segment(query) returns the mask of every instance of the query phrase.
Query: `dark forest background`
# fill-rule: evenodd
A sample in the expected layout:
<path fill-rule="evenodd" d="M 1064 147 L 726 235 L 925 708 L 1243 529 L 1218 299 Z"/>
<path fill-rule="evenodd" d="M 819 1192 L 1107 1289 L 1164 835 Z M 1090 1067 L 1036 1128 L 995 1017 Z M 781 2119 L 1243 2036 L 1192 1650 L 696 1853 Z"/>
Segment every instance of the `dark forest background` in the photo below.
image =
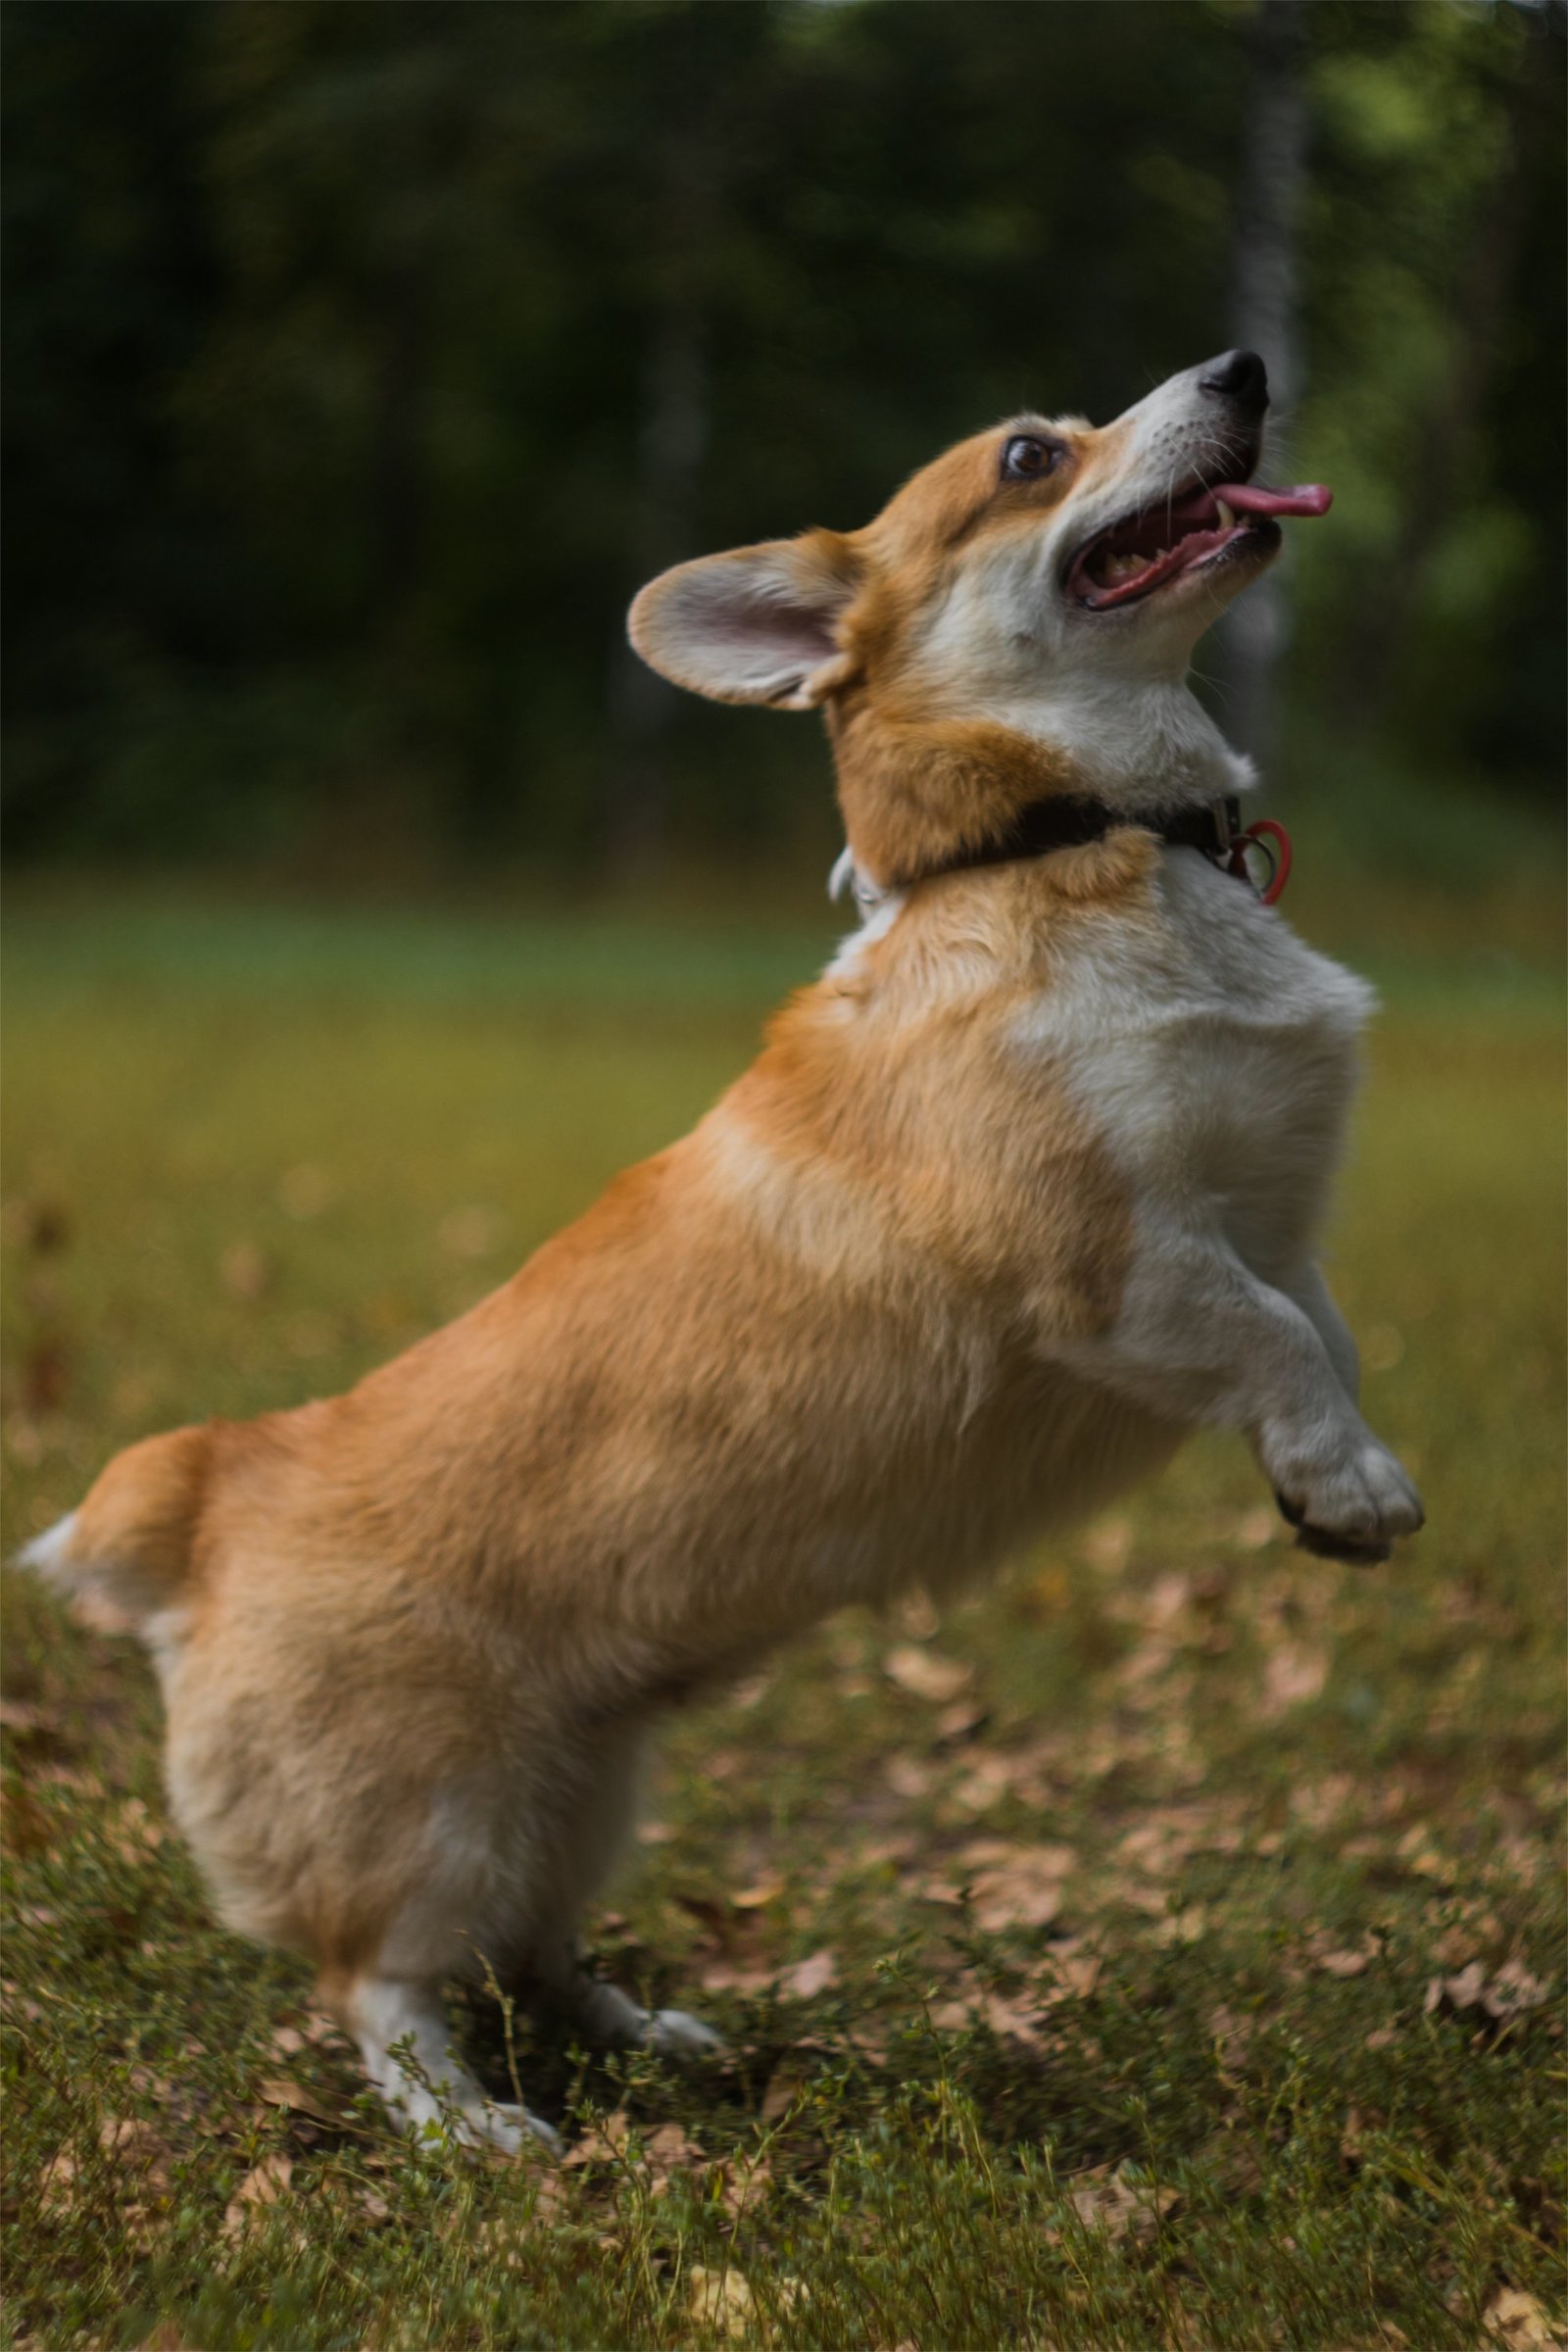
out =
<path fill-rule="evenodd" d="M 625 602 L 668 561 L 818 521 L 853 527 L 944 442 L 1023 403 L 1110 416 L 1161 376 L 1238 339 L 1261 343 L 1286 395 L 1272 477 L 1332 482 L 1333 520 L 1296 534 L 1286 585 L 1203 662 L 1207 692 L 1271 761 L 1275 799 L 1320 793 L 1341 825 L 1378 825 L 1415 858 L 1531 835 L 1560 795 L 1564 370 L 1561 10 L 1453 1 L 849 0 L 841 6 L 674 0 L 341 6 L 334 0 L 11 0 L 5 11 L 7 836 L 15 858 L 121 862 L 208 856 L 299 872 L 444 871 L 523 859 L 588 875 L 686 858 L 756 867 L 833 845 L 818 730 L 774 716 L 684 707 L 623 651 Z"/>

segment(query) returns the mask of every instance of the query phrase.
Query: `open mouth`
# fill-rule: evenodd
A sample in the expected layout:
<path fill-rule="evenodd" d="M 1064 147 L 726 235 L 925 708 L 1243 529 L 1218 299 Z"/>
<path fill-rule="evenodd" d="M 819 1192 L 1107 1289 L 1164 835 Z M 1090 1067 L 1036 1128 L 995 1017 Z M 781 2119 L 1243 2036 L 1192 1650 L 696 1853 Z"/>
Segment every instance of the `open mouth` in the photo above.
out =
<path fill-rule="evenodd" d="M 1329 511 L 1333 492 L 1318 483 L 1278 490 L 1248 483 L 1221 483 L 1210 488 L 1191 487 L 1098 533 L 1076 556 L 1067 576 L 1067 593 L 1090 610 L 1106 610 L 1141 599 L 1179 574 L 1208 564 L 1242 548 L 1271 552 L 1279 541 L 1276 516 L 1318 516 Z"/>

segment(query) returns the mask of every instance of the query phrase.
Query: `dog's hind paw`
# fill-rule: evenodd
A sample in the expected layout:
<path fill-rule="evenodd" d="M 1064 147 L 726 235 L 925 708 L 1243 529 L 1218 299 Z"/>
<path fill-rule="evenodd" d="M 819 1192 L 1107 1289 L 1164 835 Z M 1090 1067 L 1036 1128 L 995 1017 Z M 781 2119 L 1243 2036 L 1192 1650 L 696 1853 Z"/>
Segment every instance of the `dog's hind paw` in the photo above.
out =
<path fill-rule="evenodd" d="M 650 2013 L 641 2038 L 645 2046 L 664 2055 L 673 2057 L 722 2053 L 725 2047 L 722 2037 L 712 2029 L 689 2013 L 676 2009 L 662 2009 Z"/>
<path fill-rule="evenodd" d="M 563 2145 L 560 2135 L 549 2123 L 518 2104 L 487 2102 L 464 2105 L 458 2132 L 466 2145 L 490 2147 L 514 2156 L 532 2143 L 542 2145 L 551 2155 L 560 2156 Z"/>

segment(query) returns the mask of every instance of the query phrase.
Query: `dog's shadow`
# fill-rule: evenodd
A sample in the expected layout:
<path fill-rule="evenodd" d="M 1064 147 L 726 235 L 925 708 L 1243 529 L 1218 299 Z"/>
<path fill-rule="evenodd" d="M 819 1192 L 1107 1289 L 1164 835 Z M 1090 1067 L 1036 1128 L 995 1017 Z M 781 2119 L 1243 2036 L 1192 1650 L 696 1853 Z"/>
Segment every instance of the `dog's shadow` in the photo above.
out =
<path fill-rule="evenodd" d="M 1055 2161 L 1071 2170 L 1117 2161 L 1129 2153 L 1126 2108 L 1084 2052 L 1027 2048 L 985 2030 L 949 2034 L 913 2028 L 885 2058 L 846 2067 L 857 2056 L 858 2036 L 811 2031 L 792 2009 L 763 1999 L 725 2019 L 725 2052 L 675 2065 L 647 2053 L 590 2047 L 571 2007 L 522 1976 L 453 1988 L 448 2005 L 466 2059 L 487 2096 L 503 2103 L 522 2099 L 568 2137 L 591 2117 L 623 2110 L 639 2127 L 667 2123 L 676 2108 L 689 2124 L 695 2102 L 720 2132 L 779 2122 L 769 2111 L 771 2089 L 784 2074 L 808 2093 L 820 2083 L 827 2099 L 810 2098 L 785 2134 L 796 2142 L 796 2168 L 808 2173 L 827 2158 L 827 2137 L 874 2129 L 886 2106 L 891 2080 L 914 2094 L 944 2082 L 971 2106 L 990 2144 L 1018 2152 L 1050 2142 Z"/>

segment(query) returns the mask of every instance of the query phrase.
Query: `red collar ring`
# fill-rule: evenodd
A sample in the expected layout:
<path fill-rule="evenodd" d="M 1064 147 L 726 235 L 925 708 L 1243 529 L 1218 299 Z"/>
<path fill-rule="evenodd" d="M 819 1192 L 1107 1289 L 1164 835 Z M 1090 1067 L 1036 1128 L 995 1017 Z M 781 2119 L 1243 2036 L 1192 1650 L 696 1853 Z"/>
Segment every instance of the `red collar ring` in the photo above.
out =
<path fill-rule="evenodd" d="M 1233 837 L 1227 870 L 1234 876 L 1253 883 L 1262 904 L 1271 906 L 1282 896 L 1291 874 L 1293 858 L 1292 845 L 1288 833 L 1276 820 L 1260 818 Z M 1268 863 L 1268 875 L 1261 887 L 1256 884 L 1247 861 L 1249 847 L 1258 849 Z"/>

